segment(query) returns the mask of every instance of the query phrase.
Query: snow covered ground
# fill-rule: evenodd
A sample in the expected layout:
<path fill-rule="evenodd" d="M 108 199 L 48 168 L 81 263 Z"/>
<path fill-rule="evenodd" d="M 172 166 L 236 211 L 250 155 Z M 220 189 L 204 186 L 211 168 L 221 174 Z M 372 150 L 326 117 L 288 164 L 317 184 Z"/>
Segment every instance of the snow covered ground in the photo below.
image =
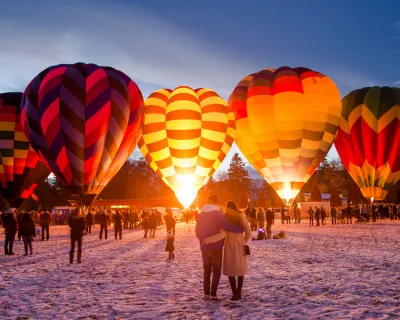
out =
<path fill-rule="evenodd" d="M 220 302 L 206 302 L 202 300 L 202 270 L 201 257 L 194 233 L 194 224 L 188 225 L 182 223 L 177 226 L 176 260 L 171 263 L 166 261 L 167 255 L 164 251 L 165 228 L 158 230 L 155 239 L 142 239 L 142 231 L 124 231 L 123 240 L 114 240 L 113 235 L 107 240 L 98 240 L 99 227 L 84 238 L 83 263 L 70 265 L 68 260 L 69 240 L 67 227 L 50 227 L 51 237 L 49 242 L 34 241 L 34 256 L 23 257 L 23 242 L 15 242 L 15 256 L 0 256 L 0 319 L 335 319 L 395 319 L 400 317 L 400 262 L 399 253 L 400 235 L 400 222 L 385 221 L 375 224 L 310 227 L 304 222 L 300 225 L 274 225 L 273 233 L 283 230 L 287 235 L 286 239 L 251 242 L 250 275 L 245 279 L 243 300 L 240 304 L 228 301 L 231 295 L 227 278 L 222 276 L 219 290 Z M 4 243 L 3 233 L 0 237 L 1 248 Z"/>

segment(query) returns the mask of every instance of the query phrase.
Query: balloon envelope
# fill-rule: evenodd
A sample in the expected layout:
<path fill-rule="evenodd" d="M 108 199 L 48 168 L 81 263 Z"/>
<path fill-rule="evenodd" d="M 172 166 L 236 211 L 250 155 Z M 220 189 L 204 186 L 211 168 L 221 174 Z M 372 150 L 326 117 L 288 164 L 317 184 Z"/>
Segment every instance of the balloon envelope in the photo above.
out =
<path fill-rule="evenodd" d="M 143 135 L 139 143 L 140 149 L 152 168 L 175 193 L 178 199 L 185 208 L 191 205 L 196 196 L 198 191 L 208 180 L 219 166 L 229 151 L 235 136 L 235 131 L 233 115 L 228 104 L 212 90 L 203 88 L 194 90 L 189 87 L 181 86 L 173 90 L 165 89 L 154 91 L 145 102 L 144 114 Z"/>
<path fill-rule="evenodd" d="M 237 133 L 236 143 L 248 160 L 277 192 L 280 197 L 287 200 L 294 198 L 325 157 L 331 146 L 338 128 L 341 110 L 340 94 L 334 82 L 324 75 L 306 68 L 299 68 L 281 67 L 277 69 L 265 69 L 246 77 L 236 86 L 231 95 L 229 101 L 234 113 Z"/>
<path fill-rule="evenodd" d="M 39 156 L 47 165 L 62 183 L 66 185 L 72 193 L 77 194 L 82 205 L 89 205 L 118 171 L 133 151 L 141 132 L 140 126 L 143 102 L 142 94 L 137 86 L 130 78 L 120 71 L 109 67 L 102 67 L 92 64 L 77 63 L 70 65 L 59 65 L 48 68 L 33 79 L 25 91 L 22 103 L 22 123 L 28 139 Z"/>
<path fill-rule="evenodd" d="M 13 207 L 19 207 L 25 199 L 29 198 L 38 184 L 44 181 L 50 173 L 46 166 L 41 162 L 29 143 L 22 129 L 20 118 L 20 106 L 22 97 L 22 93 L 14 92 L 0 94 L 0 192 L 2 197 Z"/>
<path fill-rule="evenodd" d="M 336 138 L 335 145 L 344 165 L 364 196 L 369 199 L 382 200 L 386 197 L 388 191 L 400 178 L 400 89 L 387 87 L 367 87 L 350 92 L 342 101 L 343 108 L 339 131 Z"/>

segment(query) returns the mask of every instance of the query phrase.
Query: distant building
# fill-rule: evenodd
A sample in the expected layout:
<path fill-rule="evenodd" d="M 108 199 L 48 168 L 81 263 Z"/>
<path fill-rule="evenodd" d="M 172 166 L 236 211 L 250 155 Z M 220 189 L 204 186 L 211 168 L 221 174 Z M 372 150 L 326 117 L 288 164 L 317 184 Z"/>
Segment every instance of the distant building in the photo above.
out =
<path fill-rule="evenodd" d="M 329 202 L 331 197 L 331 194 L 327 193 L 321 193 L 321 201 L 324 202 Z M 304 198 L 305 202 L 310 202 L 311 200 L 311 193 L 303 193 Z M 342 203 L 342 206 L 347 206 L 348 202 L 346 197 L 342 196 L 340 196 L 340 199 Z"/>

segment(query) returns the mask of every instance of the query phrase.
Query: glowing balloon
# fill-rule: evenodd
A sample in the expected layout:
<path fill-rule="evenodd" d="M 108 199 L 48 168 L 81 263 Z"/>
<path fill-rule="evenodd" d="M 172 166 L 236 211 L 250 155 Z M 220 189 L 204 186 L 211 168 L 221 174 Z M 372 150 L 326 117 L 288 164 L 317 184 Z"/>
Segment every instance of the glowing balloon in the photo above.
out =
<path fill-rule="evenodd" d="M 246 77 L 236 86 L 231 95 L 229 101 L 234 113 L 237 133 L 236 138 L 236 143 L 248 160 L 277 192 L 280 197 L 288 201 L 295 197 L 325 157 L 333 142 L 339 124 L 341 109 L 340 93 L 332 80 L 320 73 L 304 68 L 297 68 L 281 67 L 277 69 L 265 69 Z"/>
<path fill-rule="evenodd" d="M 30 197 L 38 184 L 44 181 L 50 173 L 46 166 L 41 162 L 29 143 L 22 129 L 20 118 L 20 106 L 22 97 L 22 93 L 14 92 L 9 93 L 0 93 L 0 192 L 2 197 L 8 202 L 11 207 L 20 207 L 24 200 Z"/>
<path fill-rule="evenodd" d="M 144 113 L 143 136 L 139 142 L 140 149 L 152 168 L 175 193 L 178 199 L 184 207 L 188 207 L 194 200 L 198 191 L 209 179 L 224 159 L 234 141 L 235 131 L 233 115 L 228 104 L 212 90 L 203 88 L 194 90 L 189 87 L 182 86 L 172 90 L 164 89 L 153 92 L 145 102 Z"/>
<path fill-rule="evenodd" d="M 141 132 L 141 119 L 143 103 L 142 95 L 136 84 L 122 72 L 109 67 L 102 67 L 92 64 L 77 63 L 72 65 L 60 65 L 51 67 L 45 70 L 33 79 L 25 91 L 21 106 L 22 110 L 22 123 L 26 134 L 34 149 L 61 182 L 67 186 L 71 192 L 78 195 L 80 204 L 88 206 L 104 188 L 110 180 L 118 171 L 133 151 Z"/>
<path fill-rule="evenodd" d="M 350 92 L 342 101 L 343 108 L 339 131 L 336 138 L 335 145 L 344 165 L 353 179 L 359 187 L 364 197 L 372 200 L 384 200 L 389 190 L 400 178 L 400 89 L 387 87 L 367 87 Z"/>

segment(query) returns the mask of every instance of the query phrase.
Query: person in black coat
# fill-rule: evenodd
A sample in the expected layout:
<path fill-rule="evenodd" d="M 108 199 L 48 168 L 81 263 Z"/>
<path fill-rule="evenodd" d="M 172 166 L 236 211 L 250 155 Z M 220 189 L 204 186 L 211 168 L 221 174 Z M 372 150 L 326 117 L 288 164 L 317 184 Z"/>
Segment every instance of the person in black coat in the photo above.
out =
<path fill-rule="evenodd" d="M 271 208 L 268 208 L 266 211 L 266 221 L 267 225 L 266 226 L 267 237 L 269 240 L 272 236 L 272 232 L 271 227 L 273 223 L 274 217 L 275 214 Z"/>
<path fill-rule="evenodd" d="M 119 233 L 119 238 L 121 241 L 122 237 L 122 227 L 123 223 L 122 223 L 124 219 L 123 218 L 119 211 L 120 210 L 117 210 L 115 215 L 114 216 L 114 222 L 115 236 L 115 240 L 117 240 L 117 236 Z"/>
<path fill-rule="evenodd" d="M 173 210 L 169 209 L 170 208 L 166 209 L 166 213 L 165 220 L 167 232 L 169 230 L 171 230 L 173 236 L 175 236 L 175 233 L 176 221 L 173 216 L 172 211 Z"/>
<path fill-rule="evenodd" d="M 155 238 L 155 233 L 157 226 L 157 216 L 155 212 L 154 211 L 150 214 L 149 219 L 149 224 L 150 234 L 150 238 Z"/>
<path fill-rule="evenodd" d="M 77 255 L 77 262 L 81 264 L 82 250 L 82 238 L 85 228 L 85 222 L 84 218 L 79 216 L 79 209 L 76 209 L 76 210 L 72 212 L 69 218 L 69 225 L 71 229 L 71 242 L 70 259 L 70 263 L 72 264 L 74 259 L 75 243 L 76 241 L 78 246 Z"/>
<path fill-rule="evenodd" d="M 19 232 L 21 235 L 23 240 L 25 252 L 25 256 L 28 255 L 28 248 L 29 246 L 31 256 L 33 254 L 32 243 L 35 236 L 35 227 L 34 222 L 31 216 L 27 211 L 22 217 L 21 219 Z"/>
<path fill-rule="evenodd" d="M 93 208 L 91 213 L 90 211 L 86 216 L 86 233 L 91 233 L 91 226 L 93 225 L 93 221 L 95 212 Z"/>
<path fill-rule="evenodd" d="M 17 221 L 14 215 L 14 209 L 10 208 L 5 216 L 3 214 L 3 226 L 5 230 L 5 246 L 4 244 L 5 255 L 14 255 L 13 250 L 13 244 L 17 230 L 18 230 L 17 223 Z"/>
<path fill-rule="evenodd" d="M 100 215 L 99 216 L 100 230 L 99 239 L 103 239 L 102 238 L 103 231 L 104 229 L 105 239 L 107 239 L 107 229 L 109 224 L 109 220 L 110 220 L 108 216 L 105 212 L 106 211 L 102 211 Z"/>
<path fill-rule="evenodd" d="M 49 226 L 51 223 L 52 219 L 50 213 L 46 210 L 48 209 L 44 209 L 44 210 L 40 216 L 40 223 L 42 230 L 42 241 L 44 241 L 44 236 L 46 230 L 46 240 L 49 240 Z"/>
<path fill-rule="evenodd" d="M 317 226 L 320 226 L 321 212 L 319 208 L 315 207 L 316 211 L 315 212 L 315 216 L 317 224 Z"/>
<path fill-rule="evenodd" d="M 325 223 L 326 216 L 326 212 L 322 206 L 321 209 L 321 221 L 323 226 Z"/>
<path fill-rule="evenodd" d="M 149 227 L 149 219 L 148 215 L 146 211 L 142 211 L 141 220 L 142 218 L 142 228 L 144 231 L 144 238 L 145 238 L 149 237 L 147 236 Z"/>

